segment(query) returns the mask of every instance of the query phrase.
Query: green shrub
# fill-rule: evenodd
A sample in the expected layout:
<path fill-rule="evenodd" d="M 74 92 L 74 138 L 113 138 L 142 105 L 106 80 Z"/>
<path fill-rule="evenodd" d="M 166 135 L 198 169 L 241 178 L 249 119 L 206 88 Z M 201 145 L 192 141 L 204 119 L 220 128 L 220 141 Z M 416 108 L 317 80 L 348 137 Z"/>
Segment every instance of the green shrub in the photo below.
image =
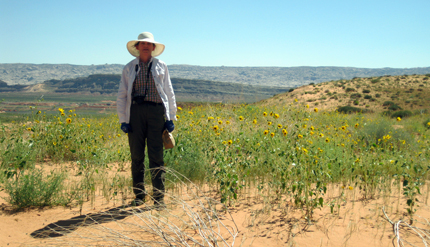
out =
<path fill-rule="evenodd" d="M 359 93 L 354 93 L 350 95 L 350 98 L 360 98 L 362 95 Z"/>
<path fill-rule="evenodd" d="M 293 92 L 294 90 L 294 88 L 290 88 L 288 92 Z"/>
<path fill-rule="evenodd" d="M 398 117 L 403 118 L 408 117 L 413 115 L 414 114 L 410 111 L 406 110 L 402 111 L 398 111 L 392 114 L 391 115 L 392 118 L 396 118 Z"/>
<path fill-rule="evenodd" d="M 376 98 L 380 98 L 381 96 L 381 94 L 376 94 L 375 96 Z"/>
<path fill-rule="evenodd" d="M 14 177 L 7 179 L 5 179 L 4 186 L 6 192 L 9 196 L 7 199 L 8 202 L 18 209 L 34 206 L 39 207 L 61 205 L 66 205 L 71 201 L 62 194 L 63 186 L 63 182 L 66 176 L 62 173 L 58 174 L 53 173 L 45 177 L 43 175 L 41 170 L 30 170 L 27 172 L 23 172 Z"/>
<path fill-rule="evenodd" d="M 357 133 L 359 138 L 365 141 L 369 144 L 374 143 L 378 143 L 378 140 L 389 134 L 392 135 L 393 131 L 393 127 L 392 126 L 387 120 L 381 119 L 380 122 L 370 122 L 366 125 Z"/>
<path fill-rule="evenodd" d="M 366 89 L 365 88 L 362 92 L 366 94 L 371 92 L 369 91 L 371 90 Z"/>
<path fill-rule="evenodd" d="M 353 88 L 346 88 L 345 91 L 348 92 L 355 92 L 355 89 Z"/>
<path fill-rule="evenodd" d="M 18 136 L 22 133 L 18 133 L 18 135 L 14 136 L 10 139 L 7 147 L 4 151 L 4 153 L 2 149 L 0 152 L 1 156 L 0 159 L 2 168 L 8 168 L 8 170 L 12 170 L 16 172 L 17 171 L 29 168 L 34 166 L 34 163 L 37 155 L 37 151 L 33 147 L 33 142 L 26 140 L 20 136 Z"/>
<path fill-rule="evenodd" d="M 382 115 L 385 116 L 389 116 L 393 113 L 390 111 L 384 111 L 380 114 Z"/>
<path fill-rule="evenodd" d="M 388 106 L 395 105 L 395 103 L 391 101 L 385 101 L 382 106 Z"/>
<path fill-rule="evenodd" d="M 387 118 L 383 118 L 376 121 L 369 122 L 357 132 L 358 138 L 369 144 L 373 146 L 379 145 L 382 147 L 387 146 L 393 144 L 401 148 L 402 144 L 400 144 L 404 141 L 414 147 L 414 137 L 409 133 L 407 129 L 402 128 L 398 129 L 393 129 L 392 121 Z M 389 135 L 390 137 L 389 141 L 386 143 L 383 141 L 385 136 Z M 389 114 L 391 112 L 386 112 Z"/>
<path fill-rule="evenodd" d="M 351 106 L 341 106 L 343 107 L 338 107 L 337 111 L 341 113 L 343 113 L 347 114 L 363 112 L 363 113 L 368 112 L 369 112 L 369 110 Z"/>
<path fill-rule="evenodd" d="M 372 96 L 370 95 L 366 95 L 365 94 L 364 99 L 372 99 Z"/>
<path fill-rule="evenodd" d="M 392 111 L 401 110 L 403 109 L 399 106 L 395 104 L 392 105 L 387 108 Z"/>
<path fill-rule="evenodd" d="M 165 155 L 164 160 L 165 164 L 170 168 L 178 172 L 194 182 L 203 182 L 207 174 L 213 174 L 212 167 L 206 166 L 209 162 L 206 157 L 204 152 L 208 150 L 202 150 L 198 148 L 194 148 L 192 151 L 187 148 L 194 146 L 192 145 L 195 140 L 187 138 L 186 139 L 187 135 L 182 134 L 178 134 L 175 138 L 176 144 L 175 148 L 165 151 Z M 177 179 L 174 177 L 168 177 L 168 181 L 174 181 Z"/>
<path fill-rule="evenodd" d="M 352 103 L 355 105 L 359 105 L 359 101 L 357 100 L 356 100 Z"/>

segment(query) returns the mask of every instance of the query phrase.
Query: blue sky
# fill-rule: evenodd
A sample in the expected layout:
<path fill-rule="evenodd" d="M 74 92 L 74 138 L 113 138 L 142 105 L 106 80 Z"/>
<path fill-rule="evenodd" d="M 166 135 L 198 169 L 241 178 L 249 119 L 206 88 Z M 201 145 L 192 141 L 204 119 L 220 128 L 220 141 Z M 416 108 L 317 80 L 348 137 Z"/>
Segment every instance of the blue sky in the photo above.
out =
<path fill-rule="evenodd" d="M 122 1 L 100 0 L 46 1 L 0 0 L 0 63 L 60 63 L 81 65 L 100 64 L 125 64 L 133 58 L 126 49 L 126 42 L 137 38 L 140 32 L 149 31 L 154 34 L 155 40 L 166 45 L 166 51 L 159 57 L 168 64 L 184 64 L 206 66 L 273 66 L 284 67 L 307 66 L 340 66 L 370 68 L 392 67 L 397 68 L 430 67 L 430 0 L 392 1 L 334 1 L 330 0 L 306 1 L 249 1 L 222 0 L 176 1 Z"/>

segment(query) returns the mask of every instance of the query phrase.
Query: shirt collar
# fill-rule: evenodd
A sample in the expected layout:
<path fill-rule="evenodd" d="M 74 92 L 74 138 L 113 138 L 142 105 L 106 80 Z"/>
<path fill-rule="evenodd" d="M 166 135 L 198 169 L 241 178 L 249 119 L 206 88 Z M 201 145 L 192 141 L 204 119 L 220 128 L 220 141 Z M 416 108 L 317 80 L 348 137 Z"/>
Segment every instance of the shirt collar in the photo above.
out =
<path fill-rule="evenodd" d="M 149 64 L 153 61 L 153 57 L 151 57 L 149 61 L 146 63 L 145 63 L 142 61 L 141 60 L 139 57 L 139 65 L 141 66 L 145 66 L 145 67 L 149 66 Z"/>

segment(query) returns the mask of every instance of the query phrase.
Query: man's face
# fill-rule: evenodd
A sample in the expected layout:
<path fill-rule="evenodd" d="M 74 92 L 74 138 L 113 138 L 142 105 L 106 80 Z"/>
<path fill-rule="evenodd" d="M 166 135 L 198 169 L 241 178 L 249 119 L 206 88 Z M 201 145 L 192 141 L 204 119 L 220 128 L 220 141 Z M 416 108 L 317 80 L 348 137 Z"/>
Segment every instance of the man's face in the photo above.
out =
<path fill-rule="evenodd" d="M 136 47 L 136 48 L 140 53 L 141 55 L 145 55 L 150 56 L 152 52 L 155 48 L 155 45 L 153 43 L 145 42 L 139 42 L 139 43 Z"/>

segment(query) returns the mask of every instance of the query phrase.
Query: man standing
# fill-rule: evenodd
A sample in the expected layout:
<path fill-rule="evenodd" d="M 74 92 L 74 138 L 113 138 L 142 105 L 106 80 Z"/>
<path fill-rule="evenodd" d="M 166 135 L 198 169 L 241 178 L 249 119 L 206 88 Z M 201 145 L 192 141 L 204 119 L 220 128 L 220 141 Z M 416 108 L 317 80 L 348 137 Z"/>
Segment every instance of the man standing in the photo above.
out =
<path fill-rule="evenodd" d="M 176 120 L 176 101 L 167 66 L 164 62 L 154 57 L 161 55 L 165 48 L 164 45 L 154 40 L 154 36 L 148 32 L 144 32 L 138 35 L 138 39 L 127 42 L 127 48 L 131 55 L 137 57 L 124 67 L 117 96 L 117 111 L 121 125 L 121 129 L 128 135 L 132 164 L 131 165 L 133 184 L 133 191 L 136 197 L 132 204 L 137 205 L 142 205 L 145 201 L 145 197 L 146 193 L 144 183 L 144 176 L 145 168 L 144 164 L 145 152 L 145 147 L 147 144 L 149 163 L 153 188 L 153 198 L 155 207 L 164 206 L 164 178 L 165 174 L 163 156 L 163 148 L 162 133 L 165 128 L 171 133 L 174 129 L 174 125 L 172 120 Z"/>

